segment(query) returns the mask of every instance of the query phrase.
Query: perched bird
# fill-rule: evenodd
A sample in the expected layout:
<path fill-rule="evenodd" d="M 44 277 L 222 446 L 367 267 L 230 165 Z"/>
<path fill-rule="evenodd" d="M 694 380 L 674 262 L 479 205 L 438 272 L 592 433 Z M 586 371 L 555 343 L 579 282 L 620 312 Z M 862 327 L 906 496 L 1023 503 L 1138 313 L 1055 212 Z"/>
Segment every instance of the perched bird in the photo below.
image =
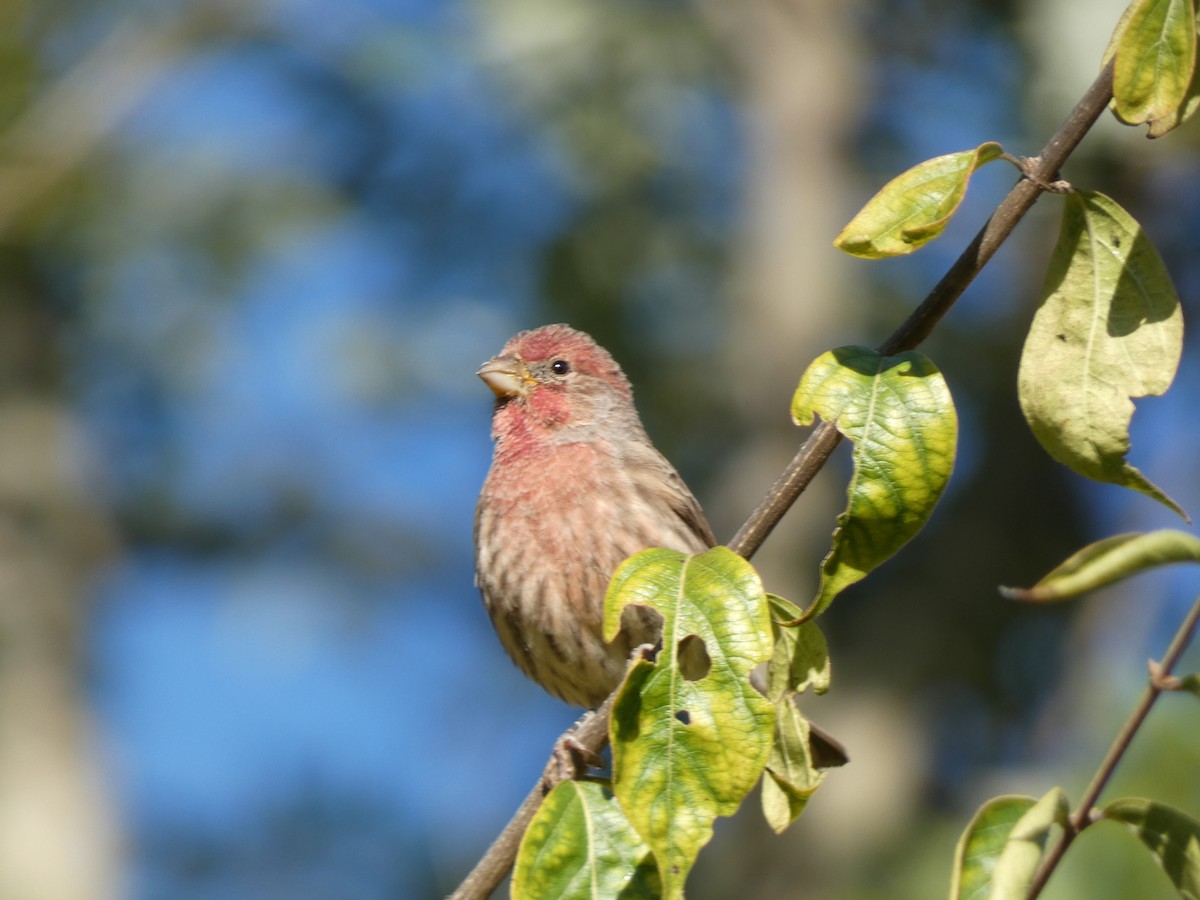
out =
<path fill-rule="evenodd" d="M 618 638 L 610 645 L 601 636 L 604 597 L 612 573 L 626 557 L 652 546 L 699 554 L 717 543 L 698 503 L 675 470 L 650 442 L 634 405 L 630 383 L 610 354 L 584 333 L 559 323 L 517 334 L 476 373 L 496 395 L 491 431 L 495 444 L 492 464 L 479 498 L 475 520 L 476 580 L 496 631 L 509 655 L 528 676 L 564 702 L 596 708 L 618 685 L 633 647 L 658 641 L 660 621 L 656 612 L 638 606 L 626 609 Z"/>

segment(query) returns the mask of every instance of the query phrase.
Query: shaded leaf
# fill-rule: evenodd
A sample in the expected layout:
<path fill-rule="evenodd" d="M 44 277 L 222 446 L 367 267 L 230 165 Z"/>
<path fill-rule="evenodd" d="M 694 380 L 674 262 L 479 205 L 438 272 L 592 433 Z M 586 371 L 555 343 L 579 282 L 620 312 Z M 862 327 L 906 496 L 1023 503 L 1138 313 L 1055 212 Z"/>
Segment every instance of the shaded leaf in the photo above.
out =
<path fill-rule="evenodd" d="M 1189 115 L 1188 104 L 1194 111 L 1195 101 L 1190 99 L 1196 60 L 1196 27 L 1193 0 L 1135 0 L 1120 21 L 1114 38 L 1116 55 L 1113 84 L 1114 110 L 1120 119 L 1129 124 L 1150 123 L 1150 137 L 1158 137 L 1175 127 Z"/>
<path fill-rule="evenodd" d="M 605 635 L 611 639 L 620 628 L 621 610 L 630 603 L 651 606 L 663 616 L 663 645 L 656 661 L 637 660 L 630 666 L 614 705 L 610 727 L 613 749 L 613 788 L 626 815 L 658 859 L 665 897 L 678 897 L 698 850 L 711 838 L 713 819 L 733 813 L 759 777 L 767 760 L 774 729 L 774 708 L 749 682 L 750 671 L 772 655 L 771 627 L 766 595 L 751 565 L 723 546 L 695 556 L 662 549 L 643 551 L 623 563 L 612 578 L 605 606 Z M 680 647 L 701 639 L 711 665 L 705 676 L 691 681 L 680 669 Z"/>
<path fill-rule="evenodd" d="M 949 390 L 940 372 L 930 360 L 914 350 L 885 358 L 868 348 L 844 347 L 823 354 L 807 369 L 793 398 L 792 413 L 797 424 L 809 425 L 817 414 L 853 442 L 854 473 L 848 489 L 848 507 L 839 517 L 831 551 L 822 563 L 821 584 L 816 598 L 805 614 L 808 618 L 820 614 L 844 588 L 856 582 L 896 552 L 920 530 L 929 517 L 950 476 L 956 450 L 957 418 Z"/>
<path fill-rule="evenodd" d="M 776 702 L 776 731 L 762 784 L 762 802 L 764 815 L 771 827 L 778 833 L 782 832 L 799 817 L 811 796 L 819 786 L 825 775 L 814 767 L 810 750 L 810 726 L 795 705 L 790 694 Z"/>
<path fill-rule="evenodd" d="M 1175 530 L 1158 530 L 1146 533 L 1129 533 L 1106 538 L 1082 548 L 1028 589 L 1003 588 L 1002 593 L 1013 599 L 1036 602 L 1046 602 L 1067 599 L 1105 586 L 1151 568 L 1174 563 L 1200 563 L 1200 538 Z"/>
<path fill-rule="evenodd" d="M 772 628 L 775 639 L 773 657 L 768 665 L 767 698 L 776 704 L 786 693 L 799 693 L 811 688 L 820 695 L 829 689 L 831 669 L 826 639 L 814 621 L 809 620 L 786 626 L 780 622 L 794 622 L 802 617 L 802 611 L 789 601 L 767 594 L 772 608 Z"/>
<path fill-rule="evenodd" d="M 1001 156 L 1003 151 L 999 143 L 987 142 L 974 149 L 940 156 L 921 163 L 896 177 L 875 195 L 843 229 L 834 241 L 836 248 L 860 258 L 875 259 L 909 254 L 940 235 L 964 197 L 970 176 L 981 166 Z"/>
<path fill-rule="evenodd" d="M 1156 861 L 1172 882 L 1181 896 L 1190 900 L 1200 900 L 1200 822 L 1177 809 L 1151 800 L 1135 798 L 1115 800 L 1101 810 L 1101 818 L 1119 823 L 1129 829 L 1152 853 Z"/>
<path fill-rule="evenodd" d="M 1180 677 L 1177 684 L 1172 690 L 1191 693 L 1200 698 L 1200 673 L 1193 673 L 1188 675 Z"/>
<path fill-rule="evenodd" d="M 1173 381 L 1182 349 L 1182 318 L 1178 298 L 1160 257 L 1137 223 L 1111 199 L 1099 193 L 1072 192 L 1065 197 L 1064 217 L 1043 289 L 1042 300 L 1027 336 L 1020 365 L 1019 388 L 1021 408 L 1037 439 L 1054 459 L 1095 480 L 1132 487 L 1184 515 L 1179 506 L 1124 459 L 1130 447 L 1129 425 L 1135 408 L 1131 398 L 1163 394 Z"/>
<path fill-rule="evenodd" d="M 627 900 L 653 900 L 661 895 L 656 864 L 649 848 L 625 818 L 608 788 L 594 782 L 566 781 L 558 784 L 541 805 L 524 834 L 515 863 L 512 882 L 512 896 L 524 900 L 583 898 L 590 900 L 621 898 Z"/>

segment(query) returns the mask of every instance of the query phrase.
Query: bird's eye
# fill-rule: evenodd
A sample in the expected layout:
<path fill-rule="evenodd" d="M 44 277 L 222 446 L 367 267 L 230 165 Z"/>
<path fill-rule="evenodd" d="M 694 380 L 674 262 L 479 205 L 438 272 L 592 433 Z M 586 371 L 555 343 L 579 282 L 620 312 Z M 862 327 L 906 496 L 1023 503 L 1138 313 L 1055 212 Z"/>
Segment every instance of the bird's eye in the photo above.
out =
<path fill-rule="evenodd" d="M 557 359 L 551 365 L 551 370 L 557 375 L 562 376 L 568 374 L 571 370 L 571 365 L 566 359 Z"/>

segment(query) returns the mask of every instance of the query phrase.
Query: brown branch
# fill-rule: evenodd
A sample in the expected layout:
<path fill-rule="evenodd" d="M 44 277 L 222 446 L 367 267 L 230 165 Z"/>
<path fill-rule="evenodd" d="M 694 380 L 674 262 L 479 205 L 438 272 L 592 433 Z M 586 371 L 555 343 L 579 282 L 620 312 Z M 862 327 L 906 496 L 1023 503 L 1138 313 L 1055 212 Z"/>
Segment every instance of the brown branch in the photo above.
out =
<path fill-rule="evenodd" d="M 913 314 L 878 348 L 881 353 L 891 354 L 919 346 L 967 288 L 1042 193 L 1058 178 L 1058 171 L 1103 112 L 1112 96 L 1112 65 L 1110 61 L 1060 128 L 1030 165 L 1028 177 L 1023 177 L 1010 191 L 981 230 Z M 841 439 L 832 423 L 819 423 L 765 497 L 727 546 L 749 560 L 819 471 Z M 498 886 L 513 864 L 520 838 L 548 790 L 559 780 L 556 760 L 552 759 L 539 783 L 492 846 L 452 896 L 453 900 L 483 900 Z M 598 753 L 606 746 L 610 698 L 595 714 L 567 735 L 587 750 Z"/>
<path fill-rule="evenodd" d="M 1150 678 L 1146 687 L 1095 773 L 1078 806 L 1072 814 L 1062 836 L 1043 859 L 1034 877 L 1028 897 L 1033 900 L 1038 897 L 1069 846 L 1083 829 L 1092 823 L 1093 810 L 1098 799 L 1152 707 L 1164 690 L 1169 689 L 1172 670 L 1188 646 L 1200 621 L 1200 597 L 1198 597 L 1176 633 L 1162 660 L 1158 663 L 1152 662 Z"/>

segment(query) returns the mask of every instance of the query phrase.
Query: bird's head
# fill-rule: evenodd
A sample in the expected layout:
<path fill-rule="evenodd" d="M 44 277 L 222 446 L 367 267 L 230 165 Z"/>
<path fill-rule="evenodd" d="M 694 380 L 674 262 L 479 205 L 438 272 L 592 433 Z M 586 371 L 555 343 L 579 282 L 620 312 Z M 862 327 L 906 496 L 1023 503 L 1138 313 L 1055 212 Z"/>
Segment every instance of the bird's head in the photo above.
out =
<path fill-rule="evenodd" d="M 561 323 L 519 333 L 509 340 L 499 355 L 486 362 L 476 373 L 496 395 L 497 411 L 516 403 L 525 415 L 547 426 L 578 424 L 605 408 L 631 404 L 632 391 L 627 378 L 613 358 L 588 335 Z"/>

